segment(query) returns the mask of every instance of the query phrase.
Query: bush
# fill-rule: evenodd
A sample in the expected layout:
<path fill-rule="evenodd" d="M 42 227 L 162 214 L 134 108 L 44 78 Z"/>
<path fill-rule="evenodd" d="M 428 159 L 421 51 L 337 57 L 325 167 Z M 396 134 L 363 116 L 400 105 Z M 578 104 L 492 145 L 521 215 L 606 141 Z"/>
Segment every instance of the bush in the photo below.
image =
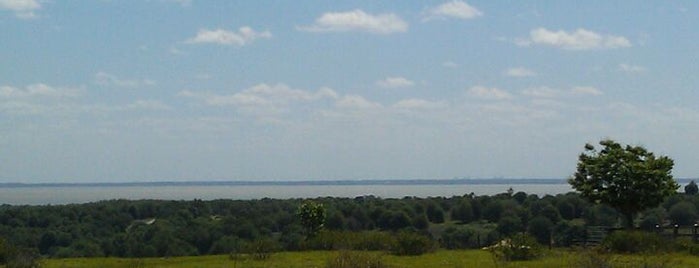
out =
<path fill-rule="evenodd" d="M 388 266 L 384 263 L 381 256 L 379 255 L 372 254 L 368 252 L 348 251 L 343 250 L 339 251 L 337 256 L 332 258 L 327 261 L 325 267 L 328 268 L 384 268 Z"/>
<path fill-rule="evenodd" d="M 526 231 L 536 239 L 538 243 L 545 244 L 549 244 L 551 239 L 551 229 L 553 228 L 553 224 L 549 218 L 541 216 L 538 216 L 531 220 L 530 220 Z"/>
<path fill-rule="evenodd" d="M 670 250 L 671 243 L 659 235 L 655 233 L 636 231 L 615 231 L 606 237 L 602 243 L 602 248 L 608 251 L 616 253 L 649 253 L 664 252 Z"/>
<path fill-rule="evenodd" d="M 434 250 L 434 245 L 433 241 L 429 237 L 419 234 L 405 231 L 397 233 L 390 250 L 392 254 L 401 256 L 406 255 L 420 255 L 428 252 Z"/>
<path fill-rule="evenodd" d="M 554 227 L 553 234 L 554 245 L 561 247 L 568 247 L 572 245 L 576 242 L 583 241 L 586 235 L 585 226 L 578 224 L 574 224 L 570 222 L 561 221 Z"/>
<path fill-rule="evenodd" d="M 541 247 L 534 238 L 526 234 L 517 234 L 509 238 L 502 240 L 496 244 L 485 248 L 486 250 L 490 251 L 493 257 L 497 261 L 508 261 L 531 260 L 541 257 L 542 252 Z"/>
<path fill-rule="evenodd" d="M 37 268 L 41 267 L 40 258 L 39 252 L 37 250 L 29 249 L 15 249 L 13 254 L 8 260 L 6 264 L 6 268 Z"/>
<path fill-rule="evenodd" d="M 448 249 L 464 249 L 473 247 L 471 242 L 476 233 L 473 229 L 465 227 L 459 226 L 450 226 L 443 232 L 441 236 L 441 240 L 442 246 Z"/>
<path fill-rule="evenodd" d="M 675 223 L 681 225 L 688 225 L 692 224 L 696 221 L 697 217 L 696 208 L 693 203 L 686 201 L 682 201 L 672 206 L 669 212 L 669 218 Z"/>
<path fill-rule="evenodd" d="M 5 240 L 0 239 L 0 265 L 4 264 L 6 268 L 36 268 L 41 267 L 40 259 L 40 255 L 37 249 L 19 248 L 9 244 L 4 241 Z"/>
<path fill-rule="evenodd" d="M 243 247 L 243 253 L 250 254 L 251 257 L 256 260 L 265 260 L 269 258 L 272 254 L 278 250 L 278 244 L 276 241 L 269 239 L 260 239 L 251 242 L 247 244 L 247 245 Z"/>
<path fill-rule="evenodd" d="M 496 229 L 499 233 L 505 236 L 509 236 L 514 234 L 523 230 L 522 222 L 520 218 L 515 216 L 504 216 L 498 221 Z"/>

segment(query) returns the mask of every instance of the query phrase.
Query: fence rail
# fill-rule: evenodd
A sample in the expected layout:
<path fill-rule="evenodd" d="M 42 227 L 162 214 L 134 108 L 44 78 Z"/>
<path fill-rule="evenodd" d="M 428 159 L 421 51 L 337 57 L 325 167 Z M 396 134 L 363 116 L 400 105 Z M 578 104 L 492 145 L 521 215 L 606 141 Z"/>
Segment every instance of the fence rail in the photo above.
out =
<path fill-rule="evenodd" d="M 642 231 L 654 232 L 666 238 L 675 239 L 681 237 L 691 237 L 694 242 L 699 242 L 699 224 L 695 224 L 692 226 L 682 226 L 675 224 L 676 225 L 664 226 L 656 225 L 651 229 L 637 227 L 633 230 Z M 599 245 L 608 235 L 615 231 L 626 230 L 625 228 L 604 226 L 585 226 L 585 236 L 583 240 L 574 241 L 574 244 L 586 247 Z"/>

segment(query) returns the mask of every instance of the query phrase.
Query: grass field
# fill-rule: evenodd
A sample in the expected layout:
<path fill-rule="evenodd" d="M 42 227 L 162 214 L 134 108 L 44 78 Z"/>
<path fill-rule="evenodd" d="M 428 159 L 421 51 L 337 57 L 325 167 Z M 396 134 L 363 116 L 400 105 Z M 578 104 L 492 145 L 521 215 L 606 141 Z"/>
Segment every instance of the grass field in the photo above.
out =
<path fill-rule="evenodd" d="M 500 267 L 589 267 L 596 261 L 603 260 L 614 263 L 614 267 L 699 267 L 699 258 L 684 254 L 656 255 L 607 255 L 589 254 L 558 250 L 548 251 L 545 257 L 534 261 L 511 262 L 498 266 L 487 251 L 479 250 L 442 250 L 420 256 L 404 257 L 394 256 L 378 252 L 370 252 L 381 256 L 387 265 L 391 267 L 475 267 L 479 268 Z M 159 268 L 194 267 L 228 268 L 259 267 L 280 267 L 299 268 L 324 267 L 327 261 L 339 253 L 330 251 L 310 251 L 308 252 L 288 252 L 276 253 L 266 260 L 255 260 L 243 258 L 236 261 L 231 259 L 226 255 L 191 257 L 161 258 L 128 259 L 112 258 L 88 258 L 54 259 L 44 260 L 41 267 L 56 268 L 102 267 L 104 268 L 155 267 Z"/>

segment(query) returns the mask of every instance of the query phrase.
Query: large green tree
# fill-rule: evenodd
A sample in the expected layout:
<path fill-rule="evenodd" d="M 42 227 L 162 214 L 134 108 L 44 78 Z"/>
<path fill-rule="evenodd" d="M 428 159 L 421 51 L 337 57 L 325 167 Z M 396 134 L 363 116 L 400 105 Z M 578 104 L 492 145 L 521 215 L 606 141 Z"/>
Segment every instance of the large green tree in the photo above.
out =
<path fill-rule="evenodd" d="M 622 145 L 612 140 L 607 139 L 600 141 L 601 148 L 599 152 L 592 144 L 585 144 L 584 152 L 579 155 L 576 173 L 568 180 L 575 190 L 579 191 L 583 197 L 594 203 L 604 203 L 616 209 L 625 216 L 627 227 L 633 227 L 633 220 L 636 214 L 644 209 L 656 207 L 667 197 L 675 193 L 679 186 L 673 178 L 671 173 L 674 163 L 672 159 L 666 156 L 657 157 L 643 147 L 639 146 Z"/>

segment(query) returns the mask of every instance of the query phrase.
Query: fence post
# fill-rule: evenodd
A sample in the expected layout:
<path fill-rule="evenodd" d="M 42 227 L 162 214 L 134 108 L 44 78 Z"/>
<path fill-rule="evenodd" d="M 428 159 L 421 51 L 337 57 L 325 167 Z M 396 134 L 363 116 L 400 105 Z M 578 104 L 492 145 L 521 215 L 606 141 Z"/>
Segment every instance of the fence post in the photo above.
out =
<path fill-rule="evenodd" d="M 548 246 L 549 250 L 551 250 L 554 242 L 553 239 L 553 230 L 551 230 L 554 228 L 552 228 L 550 229 L 549 230 L 549 241 Z"/>
<path fill-rule="evenodd" d="M 677 224 L 674 225 L 673 235 L 673 239 L 677 238 L 678 235 L 679 225 Z"/>

